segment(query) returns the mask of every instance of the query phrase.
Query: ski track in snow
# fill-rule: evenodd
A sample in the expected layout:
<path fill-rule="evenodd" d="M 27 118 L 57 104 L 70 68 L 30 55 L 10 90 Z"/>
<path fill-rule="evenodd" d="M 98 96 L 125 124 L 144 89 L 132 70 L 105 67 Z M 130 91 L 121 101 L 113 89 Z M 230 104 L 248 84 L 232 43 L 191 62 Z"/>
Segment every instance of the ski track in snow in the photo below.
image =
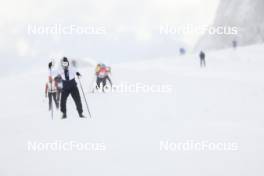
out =
<path fill-rule="evenodd" d="M 93 118 L 79 119 L 71 96 L 68 101 L 68 119 L 60 120 L 61 113 L 56 111 L 52 121 L 48 110 L 48 103 L 44 96 L 44 87 L 47 75 L 46 70 L 34 70 L 27 73 L 1 78 L 2 87 L 1 92 L 1 121 L 0 125 L 1 143 L 0 176 L 7 176 L 56 175 L 71 176 L 75 175 L 82 176 L 92 175 L 104 176 L 108 175 L 123 176 L 146 176 L 177 175 L 186 176 L 199 175 L 208 176 L 215 175 L 246 176 L 251 175 L 260 176 L 264 174 L 262 167 L 264 151 L 264 119 L 264 85 L 263 70 L 264 66 L 263 53 L 263 45 L 244 47 L 237 50 L 226 50 L 207 53 L 207 68 L 200 70 L 198 57 L 191 55 L 168 59 L 162 59 L 113 65 L 113 74 L 112 79 L 114 83 L 126 82 L 130 83 L 161 84 L 171 84 L 173 88 L 172 93 L 123 93 L 91 94 L 88 89 L 93 78 L 86 76 L 92 74 L 94 70 L 81 68 L 83 86 L 86 94 Z M 168 152 L 160 151 L 160 144 L 161 140 L 180 141 L 191 140 L 220 141 L 235 142 L 239 144 L 239 151 L 212 152 L 208 151 Z M 106 145 L 106 151 L 88 152 L 73 151 L 69 152 L 34 152 L 26 150 L 28 141 L 53 141 L 55 140 L 67 141 L 102 142 Z M 84 115 L 88 115 L 83 99 Z"/>

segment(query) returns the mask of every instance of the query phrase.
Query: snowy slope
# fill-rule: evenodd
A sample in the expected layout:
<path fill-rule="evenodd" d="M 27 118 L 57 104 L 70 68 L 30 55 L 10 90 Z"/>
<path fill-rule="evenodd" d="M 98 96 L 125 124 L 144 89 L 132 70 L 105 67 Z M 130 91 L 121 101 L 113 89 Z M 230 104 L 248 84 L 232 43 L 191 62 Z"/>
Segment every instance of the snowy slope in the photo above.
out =
<path fill-rule="evenodd" d="M 263 19 L 264 11 L 264 0 L 220 0 L 219 6 L 216 15 L 214 22 L 212 26 L 214 27 L 223 26 L 235 27 L 239 29 L 238 34 L 234 35 L 211 35 L 207 33 L 201 38 L 196 47 L 197 49 L 201 48 L 206 49 L 217 49 L 228 48 L 232 46 L 232 41 L 236 39 L 239 45 L 249 45 L 259 43 L 264 43 L 264 23 Z"/>
<path fill-rule="evenodd" d="M 141 82 L 147 84 L 171 84 L 173 88 L 172 93 L 126 93 L 90 94 L 88 90 L 92 79 L 91 75 L 94 70 L 82 68 L 83 84 L 94 119 L 78 119 L 73 102 L 70 97 L 68 104 L 69 118 L 61 121 L 59 112 L 55 112 L 55 118 L 53 122 L 47 109 L 47 101 L 44 97 L 44 85 L 46 78 L 46 72 L 45 67 L 22 74 L 1 78 L 1 84 L 5 85 L 1 89 L 1 121 L 0 125 L 1 143 L 0 175 L 7 176 L 59 175 L 63 176 L 86 175 L 104 176 L 108 175 L 123 176 L 144 176 L 179 175 L 186 176 L 199 175 L 208 176 L 215 175 L 246 176 L 251 175 L 260 176 L 264 174 L 262 167 L 264 151 L 264 143 L 262 139 L 264 135 L 264 82 L 263 73 L 264 61 L 262 57 L 263 53 L 263 45 L 237 49 L 236 51 L 228 50 L 209 53 L 207 57 L 208 68 L 200 70 L 198 59 L 193 54 L 183 57 L 150 61 L 121 64 L 113 66 L 113 82 L 118 83 L 123 82 L 132 83 Z M 27 150 L 28 141 L 52 142 L 58 140 L 104 143 L 107 151 L 95 151 L 87 152 L 83 151 L 59 152 L 49 151 L 35 152 Z M 195 140 L 193 141 L 234 142 L 238 144 L 238 151 L 160 151 L 160 142 L 165 140 L 174 141 Z"/>

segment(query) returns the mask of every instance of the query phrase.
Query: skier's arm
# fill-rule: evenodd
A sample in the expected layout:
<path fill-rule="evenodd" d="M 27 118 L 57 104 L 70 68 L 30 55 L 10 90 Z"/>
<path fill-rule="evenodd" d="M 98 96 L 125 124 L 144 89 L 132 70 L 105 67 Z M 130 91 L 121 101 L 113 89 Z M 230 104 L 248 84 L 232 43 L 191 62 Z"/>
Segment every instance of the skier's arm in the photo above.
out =
<path fill-rule="evenodd" d="M 61 77 L 60 73 L 59 75 L 58 73 L 56 77 L 54 77 L 55 83 L 55 84 L 59 82 L 58 81 Z"/>
<path fill-rule="evenodd" d="M 46 84 L 45 89 L 45 95 L 47 98 L 48 88 L 48 84 Z"/>

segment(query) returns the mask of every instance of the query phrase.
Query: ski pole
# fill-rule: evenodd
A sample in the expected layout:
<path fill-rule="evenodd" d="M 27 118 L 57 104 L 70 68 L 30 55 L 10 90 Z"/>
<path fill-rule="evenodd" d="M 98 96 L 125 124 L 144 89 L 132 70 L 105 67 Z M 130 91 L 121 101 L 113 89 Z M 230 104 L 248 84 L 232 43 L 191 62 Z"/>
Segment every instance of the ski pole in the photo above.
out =
<path fill-rule="evenodd" d="M 53 121 L 53 101 L 51 97 L 51 117 Z"/>
<path fill-rule="evenodd" d="M 88 90 L 91 91 L 93 94 L 95 87 L 95 81 L 96 77 L 94 75 L 91 82 L 91 88 Z"/>
<path fill-rule="evenodd" d="M 53 101 L 51 96 L 51 118 L 53 121 Z M 51 93 L 52 91 L 52 86 L 53 82 L 52 81 L 54 80 L 51 80 Z M 50 72 L 50 76 L 52 76 L 51 72 L 51 68 L 49 68 Z M 49 98 L 49 97 L 48 96 L 48 98 Z"/>
<path fill-rule="evenodd" d="M 84 92 L 81 81 L 78 75 L 78 78 L 81 89 L 83 95 L 86 105 L 90 118 L 92 118 L 89 108 L 86 97 L 85 96 Z"/>

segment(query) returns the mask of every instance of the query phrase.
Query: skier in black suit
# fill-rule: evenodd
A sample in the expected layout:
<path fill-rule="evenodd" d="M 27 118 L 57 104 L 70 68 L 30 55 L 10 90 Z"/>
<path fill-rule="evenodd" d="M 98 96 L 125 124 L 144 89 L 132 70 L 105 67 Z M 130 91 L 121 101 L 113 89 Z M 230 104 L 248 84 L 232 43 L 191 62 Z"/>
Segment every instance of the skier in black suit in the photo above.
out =
<path fill-rule="evenodd" d="M 55 72 L 54 74 L 55 77 L 60 76 L 62 80 L 62 84 L 63 84 L 61 97 L 60 104 L 60 108 L 63 115 L 62 116 L 63 119 L 67 118 L 66 107 L 67 99 L 70 93 L 74 101 L 80 118 L 84 118 L 82 104 L 79 91 L 75 80 L 75 76 L 81 76 L 81 74 L 74 69 L 74 68 L 69 65 L 69 62 L 67 58 L 65 57 L 64 56 L 61 62 L 62 68 Z M 51 70 L 52 65 L 52 61 L 50 64 L 49 62 L 49 67 Z"/>

